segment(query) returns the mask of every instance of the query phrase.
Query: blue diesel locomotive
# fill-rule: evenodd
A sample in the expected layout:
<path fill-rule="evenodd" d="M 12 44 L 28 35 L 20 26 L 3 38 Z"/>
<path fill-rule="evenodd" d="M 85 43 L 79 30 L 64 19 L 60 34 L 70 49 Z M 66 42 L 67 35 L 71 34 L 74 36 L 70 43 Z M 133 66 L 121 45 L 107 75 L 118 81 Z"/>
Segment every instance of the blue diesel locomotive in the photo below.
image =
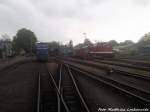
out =
<path fill-rule="evenodd" d="M 49 55 L 48 50 L 49 52 L 48 48 L 48 44 L 47 43 L 43 43 L 39 42 L 41 43 L 36 43 L 36 52 L 37 60 L 40 61 L 48 61 L 48 57 Z"/>

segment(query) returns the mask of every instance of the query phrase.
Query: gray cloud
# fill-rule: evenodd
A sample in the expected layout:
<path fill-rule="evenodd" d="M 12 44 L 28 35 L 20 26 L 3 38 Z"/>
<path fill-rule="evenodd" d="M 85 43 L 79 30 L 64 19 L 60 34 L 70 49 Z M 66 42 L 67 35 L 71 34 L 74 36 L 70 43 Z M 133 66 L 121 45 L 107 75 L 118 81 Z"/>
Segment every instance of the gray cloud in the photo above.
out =
<path fill-rule="evenodd" d="M 150 0 L 134 0 L 134 1 L 137 5 L 146 6 L 150 4 Z"/>
<path fill-rule="evenodd" d="M 150 8 L 148 0 L 128 0 L 124 1 L 116 0 L 64 0 L 66 1 L 58 0 L 54 0 L 56 1 L 50 0 L 0 0 L 0 34 L 7 33 L 12 36 L 15 35 L 16 31 L 21 28 L 24 27 L 28 28 L 34 31 L 37 35 L 40 41 L 47 41 L 56 40 L 64 42 L 68 41 L 69 39 L 73 39 L 76 43 L 82 41 L 83 37 L 82 33 L 87 31 L 88 37 L 92 40 L 106 40 L 115 39 L 119 41 L 125 40 L 125 39 L 129 38 L 135 41 L 143 34 L 150 31 L 150 21 L 149 23 L 150 16 L 149 12 Z M 140 7 L 144 5 L 142 4 L 147 4 L 143 7 Z"/>

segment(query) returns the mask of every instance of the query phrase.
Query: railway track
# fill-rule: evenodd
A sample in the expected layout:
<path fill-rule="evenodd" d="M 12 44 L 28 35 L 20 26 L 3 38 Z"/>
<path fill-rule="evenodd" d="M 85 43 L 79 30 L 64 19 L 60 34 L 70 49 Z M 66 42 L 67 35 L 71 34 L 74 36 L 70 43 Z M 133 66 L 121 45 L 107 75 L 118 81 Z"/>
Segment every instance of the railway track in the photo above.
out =
<path fill-rule="evenodd" d="M 128 63 L 127 65 L 127 63 L 119 62 L 115 61 L 103 60 L 94 59 L 93 61 L 95 62 L 104 63 L 102 64 L 112 65 L 124 67 L 136 69 L 147 71 L 150 71 L 150 67 L 143 66 L 141 65 L 137 65 L 132 63 Z"/>
<path fill-rule="evenodd" d="M 43 65 L 41 65 L 38 75 L 39 76 L 38 83 L 38 87 L 37 102 L 37 112 L 58 112 L 58 106 L 57 101 L 58 103 L 57 99 L 58 100 L 57 94 L 55 90 L 54 86 L 52 82 L 46 69 L 46 67 L 43 63 Z"/>
<path fill-rule="evenodd" d="M 80 94 L 74 79 L 73 80 L 73 76 L 71 76 L 68 70 L 67 66 L 63 65 L 60 66 L 60 71 L 58 72 L 59 74 L 54 75 L 47 71 L 43 64 L 43 70 L 39 72 L 38 86 L 37 103 L 37 112 L 89 112 L 88 108 L 87 108 L 86 104 L 83 99 L 81 94 Z"/>
<path fill-rule="evenodd" d="M 114 58 L 110 59 L 103 59 L 106 60 L 119 62 L 130 63 L 134 65 L 137 65 L 146 67 L 150 67 L 150 60 L 148 59 L 146 60 L 142 59 L 144 60 L 138 59 L 124 58 Z"/>
<path fill-rule="evenodd" d="M 60 75 L 62 76 L 62 80 L 60 90 L 64 99 L 64 101 L 65 101 L 67 105 L 70 110 L 70 112 L 90 112 L 80 92 L 77 85 L 75 80 L 71 73 L 69 72 L 69 68 L 66 66 L 62 66 L 61 69 L 61 73 Z"/>
<path fill-rule="evenodd" d="M 101 69 L 107 71 L 114 70 L 112 71 L 120 74 L 118 75 L 122 75 L 132 77 L 136 77 L 136 78 L 148 81 L 150 80 L 150 76 L 146 73 L 150 73 L 148 72 L 144 73 L 142 72 L 138 72 L 140 73 L 134 72 L 135 73 L 125 70 L 119 69 L 116 67 L 115 67 L 108 65 L 98 65 L 90 62 L 75 60 L 69 60 L 71 63 L 71 61 L 77 63 L 85 65 L 86 63 L 86 66 L 95 67 L 93 68 Z M 64 60 L 63 58 L 62 60 Z"/>
<path fill-rule="evenodd" d="M 135 99 L 136 104 L 135 105 L 135 106 L 140 107 L 147 107 L 147 109 L 149 105 L 150 107 L 150 93 L 145 91 L 142 91 L 136 88 L 131 87 L 127 85 L 122 84 L 116 81 L 109 79 L 105 77 L 98 76 L 94 74 L 90 73 L 80 69 L 81 68 L 73 67 L 75 66 L 70 66 L 70 67 L 72 71 L 72 72 L 76 72 L 78 74 L 83 74 L 85 76 L 90 77 L 90 79 L 94 80 L 92 81 L 97 81 L 105 84 L 111 87 L 116 89 L 118 91 L 127 95 L 131 98 Z"/>
<path fill-rule="evenodd" d="M 150 94 L 150 90 L 148 85 L 149 85 L 150 78 L 147 76 L 133 74 L 127 73 L 129 72 L 118 71 L 114 73 L 111 74 L 113 75 L 100 75 L 87 71 L 89 70 L 83 70 L 83 68 L 78 65 L 74 67 L 74 66 L 75 65 L 71 64 L 73 67 L 79 69 L 81 72 L 82 70 L 84 71 L 89 73 L 87 74 L 92 74 L 88 76 L 93 77 L 96 79 L 96 78 L 101 80 L 110 85 L 112 85 L 116 88 L 132 96 L 137 97 L 135 98 L 141 100 L 141 102 L 145 102 L 145 104 L 143 105 L 150 104 L 150 98 L 149 100 Z M 125 80 L 127 81 L 125 83 L 124 79 Z M 116 74 L 119 73 L 119 75 Z M 122 80 L 123 78 L 124 80 Z"/>
<path fill-rule="evenodd" d="M 109 88 L 105 88 L 107 89 L 110 88 L 122 95 L 122 97 L 126 97 L 128 101 L 132 101 L 128 103 L 131 107 L 140 108 L 148 108 L 150 105 L 150 91 L 145 90 L 144 88 L 142 89 L 136 86 L 132 86 L 121 82 L 116 79 L 116 80 L 107 77 L 101 76 L 83 69 L 81 68 L 65 62 L 61 62 L 64 64 L 60 65 L 60 66 L 58 71 L 56 75 L 52 74 L 51 73 L 47 71 L 45 67 L 42 67 L 46 70 L 39 72 L 38 100 L 37 107 L 38 112 L 49 112 L 47 111 L 56 112 L 93 112 L 94 108 L 85 97 L 82 96 L 84 91 L 81 90 L 83 89 L 77 88 L 81 85 L 79 84 L 75 77 L 78 75 L 82 75 L 84 77 L 88 77 L 88 80 L 92 80 L 93 82 L 98 84 L 105 85 Z M 138 79 L 147 81 L 149 80 L 143 77 L 145 76 L 139 77 L 137 77 L 133 75 L 131 77 L 138 78 Z M 127 75 L 129 78 L 130 76 L 131 75 Z M 91 106 L 89 109 L 89 105 Z"/>
<path fill-rule="evenodd" d="M 102 60 L 98 59 L 86 60 L 77 59 L 69 58 L 71 59 L 66 59 L 68 60 L 76 62 L 78 62 L 85 63 L 83 62 L 87 63 L 86 62 L 90 63 L 94 63 L 101 64 L 104 68 L 105 66 L 105 68 L 109 66 L 110 68 L 110 65 L 114 67 L 115 68 L 119 67 L 123 67 L 124 69 L 128 69 L 128 68 L 136 70 L 147 71 L 145 72 L 150 72 L 150 67 L 148 66 L 140 65 L 136 63 L 130 63 L 132 62 L 125 63 L 120 61 L 116 61 L 111 59 L 107 59 L 106 61 L 106 59 Z"/>

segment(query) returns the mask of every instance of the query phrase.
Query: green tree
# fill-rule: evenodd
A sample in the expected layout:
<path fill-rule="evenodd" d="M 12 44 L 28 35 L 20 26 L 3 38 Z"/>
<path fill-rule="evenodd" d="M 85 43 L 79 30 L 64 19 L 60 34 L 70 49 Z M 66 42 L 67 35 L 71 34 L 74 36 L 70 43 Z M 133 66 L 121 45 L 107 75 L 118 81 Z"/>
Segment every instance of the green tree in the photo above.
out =
<path fill-rule="evenodd" d="M 118 44 L 116 40 L 110 40 L 108 43 L 113 47 L 117 46 Z"/>
<path fill-rule="evenodd" d="M 74 41 L 70 40 L 68 46 L 68 47 L 73 48 L 73 42 Z"/>
<path fill-rule="evenodd" d="M 53 50 L 58 49 L 59 49 L 60 45 L 60 43 L 55 41 L 50 42 L 48 43 L 49 47 L 49 49 L 53 51 Z"/>
<path fill-rule="evenodd" d="M 14 35 L 13 42 L 14 49 L 18 51 L 22 49 L 26 52 L 28 53 L 33 51 L 32 50 L 35 48 L 35 44 L 37 40 L 37 39 L 34 33 L 35 32 L 33 32 L 30 30 L 23 28 L 19 30 L 18 31 L 16 35 L 15 37 Z"/>
<path fill-rule="evenodd" d="M 125 45 L 133 45 L 135 43 L 131 40 L 125 40 L 124 42 L 120 42 L 119 44 L 124 46 Z"/>
<path fill-rule="evenodd" d="M 137 45 L 139 48 L 145 46 L 146 45 L 150 45 L 150 32 L 148 33 L 147 33 L 142 37 L 141 38 L 138 42 Z"/>
<path fill-rule="evenodd" d="M 15 35 L 13 38 L 12 44 L 12 48 L 13 52 L 16 52 L 14 53 L 18 54 L 20 50 L 19 45 L 17 45 L 17 37 Z"/>
<path fill-rule="evenodd" d="M 78 44 L 73 47 L 76 48 L 81 48 L 85 46 L 81 43 Z"/>
<path fill-rule="evenodd" d="M 83 42 L 84 46 L 92 46 L 93 45 L 91 41 L 87 38 L 85 38 L 84 43 Z"/>

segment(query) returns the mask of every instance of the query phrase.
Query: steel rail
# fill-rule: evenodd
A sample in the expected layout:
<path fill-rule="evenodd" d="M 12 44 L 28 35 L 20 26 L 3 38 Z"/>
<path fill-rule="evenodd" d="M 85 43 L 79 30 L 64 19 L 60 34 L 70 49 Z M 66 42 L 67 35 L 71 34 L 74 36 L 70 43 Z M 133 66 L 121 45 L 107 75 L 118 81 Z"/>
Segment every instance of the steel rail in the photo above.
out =
<path fill-rule="evenodd" d="M 146 103 L 150 104 L 150 100 L 148 100 L 142 97 L 128 91 L 113 84 L 109 82 L 104 80 L 97 76 L 91 75 L 89 73 L 79 69 L 80 68 L 77 68 L 72 66 L 69 68 L 73 68 L 72 69 L 77 71 L 93 79 L 101 82 L 115 88 L 131 96 L 133 96 L 138 99 Z"/>
<path fill-rule="evenodd" d="M 64 106 L 66 111 L 69 112 L 70 112 L 70 111 L 66 104 L 60 91 L 59 92 L 59 88 L 58 88 L 56 83 L 51 73 L 48 71 L 50 78 L 51 78 L 55 88 L 57 95 L 58 97 L 59 95 L 58 99 L 60 102 L 59 103 L 61 103 L 61 100 Z M 60 106 L 58 106 L 58 110 L 61 111 L 61 110 Z M 61 104 L 57 104 L 59 105 Z"/>
<path fill-rule="evenodd" d="M 118 59 L 113 59 L 113 60 L 126 62 L 130 62 L 134 64 L 138 64 L 143 65 L 149 67 L 150 67 L 150 62 L 148 62 L 148 63 L 146 62 L 150 60 L 135 60 L 127 58 L 116 58 Z"/>
<path fill-rule="evenodd" d="M 62 69 L 62 64 L 60 65 L 59 78 L 59 83 L 58 88 L 61 93 L 61 89 L 62 77 L 62 73 L 61 75 Z"/>
<path fill-rule="evenodd" d="M 61 70 L 62 64 L 61 64 L 60 68 L 60 72 L 59 75 L 60 73 L 59 78 L 59 82 L 58 89 L 60 93 L 61 83 L 61 79 L 62 81 L 61 76 Z M 61 112 L 61 106 L 60 102 L 61 102 L 59 97 L 58 102 L 58 112 Z"/>
<path fill-rule="evenodd" d="M 86 64 L 90 66 L 91 66 L 102 69 L 107 70 L 111 69 L 109 68 L 113 69 L 114 72 L 121 73 L 122 75 L 126 75 L 137 78 L 141 78 L 139 79 L 150 81 L 150 76 L 144 75 L 142 75 L 138 73 L 133 73 L 126 71 L 119 70 L 114 67 L 107 66 L 103 66 L 99 65 L 91 64 L 84 62 L 81 63 L 77 60 L 73 60 L 71 61 L 76 62 L 81 64 L 84 63 L 82 64 Z"/>
<path fill-rule="evenodd" d="M 150 94 L 150 92 L 145 91 L 141 88 L 136 87 L 127 85 L 128 84 L 124 84 L 120 82 L 119 82 L 116 80 L 111 79 L 107 77 L 102 76 L 98 76 L 96 74 L 93 75 L 96 75 L 97 77 L 101 77 L 107 79 L 111 81 L 115 81 L 113 82 L 118 83 L 122 85 L 132 87 L 130 88 L 136 89 L 136 90 L 144 93 L 145 94 Z M 125 71 L 124 74 L 124 75 L 131 76 L 130 77 L 143 78 L 143 77 L 138 76 L 134 76 L 134 73 L 133 76 L 130 74 L 130 75 L 127 73 L 125 74 Z M 81 70 L 80 68 L 75 66 L 71 65 L 72 66 Z M 86 72 L 90 73 L 94 74 L 93 73 L 88 71 L 83 70 Z M 118 70 L 117 72 L 119 72 Z"/>
<path fill-rule="evenodd" d="M 68 69 L 69 73 L 70 76 L 72 80 L 76 90 L 79 96 L 84 107 L 86 111 L 86 112 L 90 112 L 90 110 L 87 105 L 82 95 L 81 94 L 81 93 L 78 87 L 74 77 L 71 71 L 69 66 L 67 65 L 66 65 Z"/>
<path fill-rule="evenodd" d="M 133 77 L 144 80 L 149 81 L 150 81 L 150 76 L 142 75 L 141 74 L 126 72 L 128 71 L 115 70 L 115 72 L 120 73 L 123 75 L 127 75 L 128 76 Z"/>
<path fill-rule="evenodd" d="M 83 103 L 81 103 L 81 99 L 79 99 L 81 106 L 82 104 L 81 108 L 82 108 L 86 111 L 84 112 L 90 112 L 88 108 L 85 107 L 83 108 Z M 64 87 L 62 85 L 60 89 L 61 90 L 60 93 L 61 93 L 61 97 L 64 97 L 63 91 Z M 62 71 L 63 67 L 62 66 L 66 67 L 63 63 L 60 70 L 61 72 L 60 73 L 62 74 L 60 74 L 62 77 L 63 69 Z M 71 112 L 71 108 L 66 104 L 68 103 L 65 103 L 69 110 L 69 112 Z M 78 98 L 80 98 L 78 93 L 75 87 L 75 91 L 77 92 Z M 68 72 L 68 67 L 67 69 L 65 68 L 69 74 L 66 75 L 70 75 L 69 70 Z M 73 81 L 71 77 L 71 81 L 73 84 L 73 86 L 75 86 Z M 63 99 L 64 102 L 68 102 L 66 101 Z M 86 110 L 87 108 L 88 110 L 89 111 Z"/>
<path fill-rule="evenodd" d="M 117 66 L 129 68 L 129 67 L 133 69 L 138 69 L 146 71 L 150 71 L 150 67 L 140 66 L 142 65 L 137 65 L 133 64 L 131 65 L 124 63 L 118 63 L 110 62 L 106 62 L 102 60 L 103 61 L 95 59 L 93 60 L 94 62 L 103 63 L 104 64 Z M 107 60 L 106 59 L 106 61 L 107 61 Z"/>
<path fill-rule="evenodd" d="M 37 112 L 40 112 L 40 103 L 41 99 L 40 101 L 41 97 L 41 80 L 40 73 L 38 73 L 38 88 L 37 101 Z"/>
<path fill-rule="evenodd" d="M 60 94 L 61 99 L 67 111 L 67 112 L 71 112 L 64 99 L 62 94 L 62 90 L 61 86 L 62 82 L 62 63 L 60 67 L 59 78 L 59 83 L 58 87 L 59 85 L 58 90 Z"/>

